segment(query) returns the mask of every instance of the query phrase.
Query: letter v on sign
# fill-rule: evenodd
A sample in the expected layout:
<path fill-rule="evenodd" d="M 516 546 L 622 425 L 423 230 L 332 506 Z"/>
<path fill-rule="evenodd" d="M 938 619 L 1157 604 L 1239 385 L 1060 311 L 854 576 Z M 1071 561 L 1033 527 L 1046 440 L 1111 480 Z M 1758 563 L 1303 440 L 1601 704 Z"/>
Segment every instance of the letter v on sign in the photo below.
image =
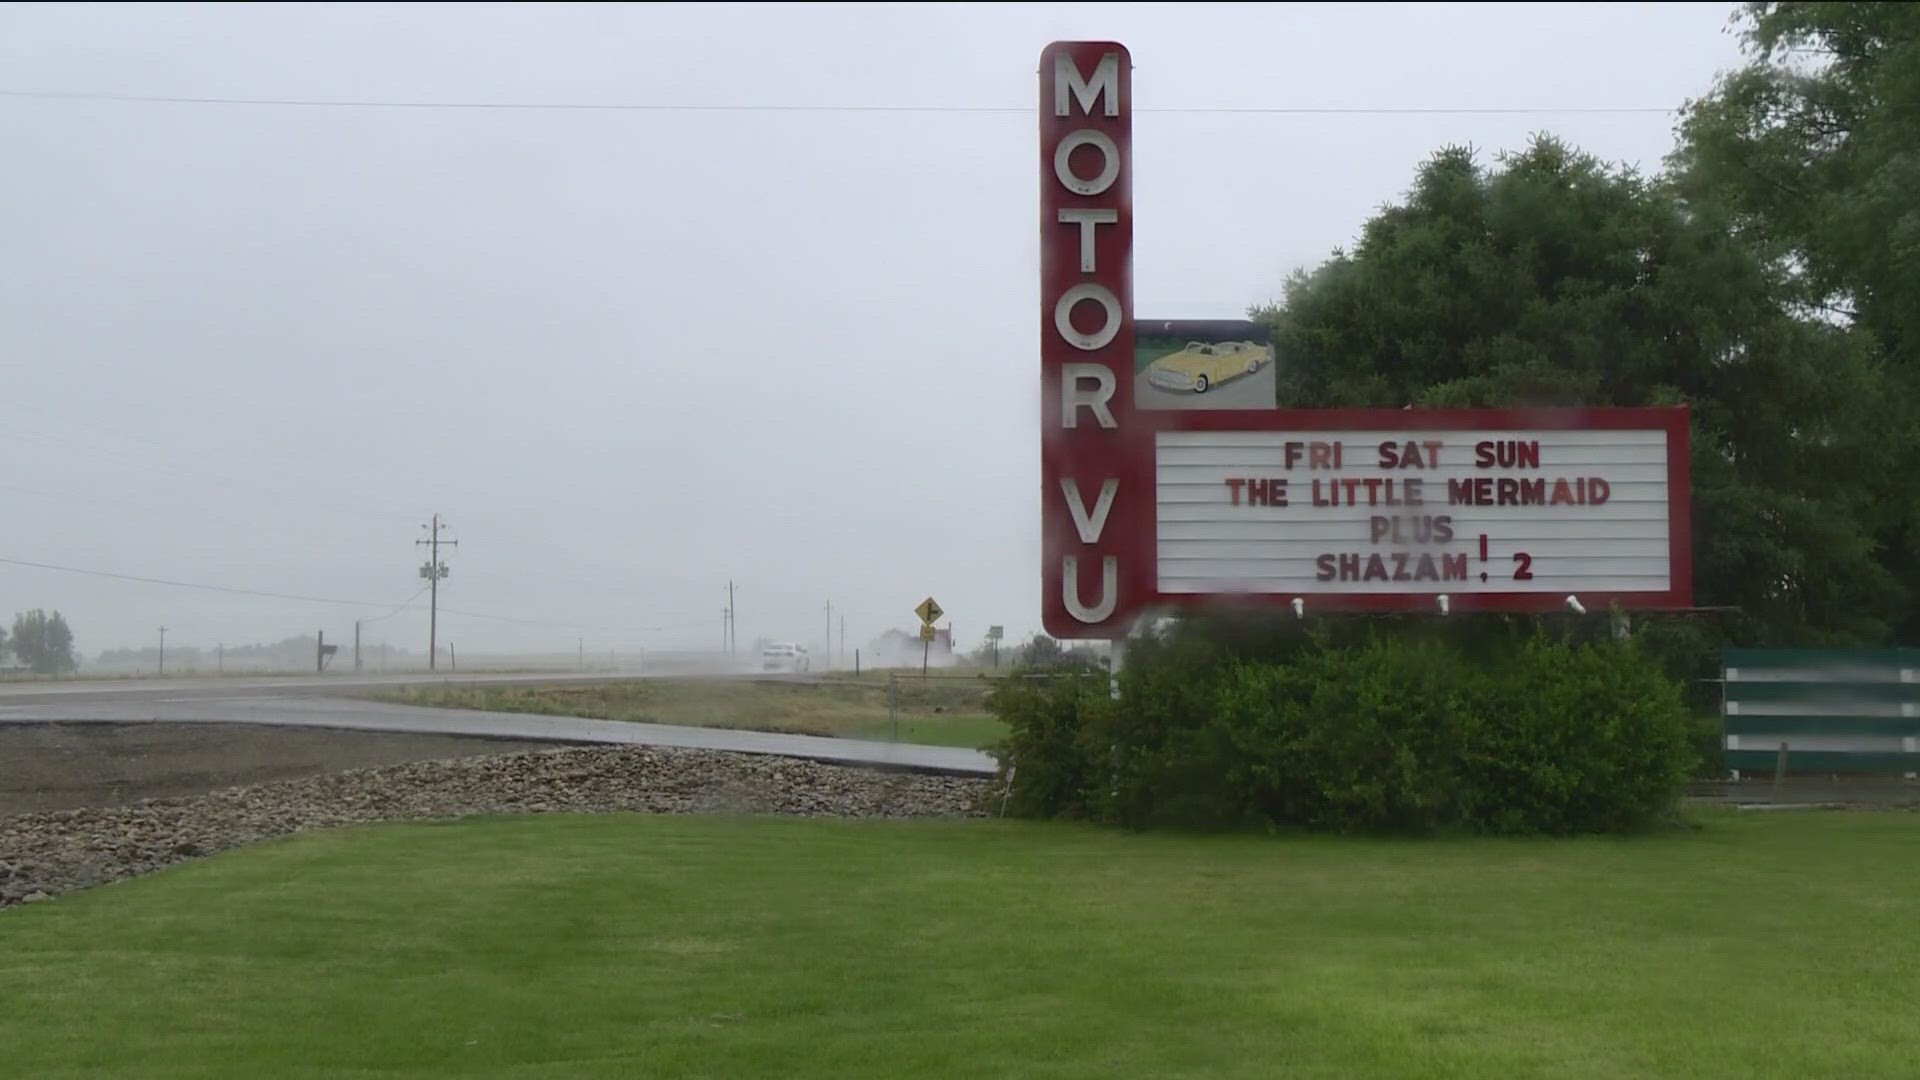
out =
<path fill-rule="evenodd" d="M 1092 544 L 1099 540 L 1112 507 L 1119 483 L 1118 478 L 1109 478 L 1104 481 L 1091 515 L 1086 508 L 1075 479 L 1062 478 L 1060 482 L 1081 543 Z"/>

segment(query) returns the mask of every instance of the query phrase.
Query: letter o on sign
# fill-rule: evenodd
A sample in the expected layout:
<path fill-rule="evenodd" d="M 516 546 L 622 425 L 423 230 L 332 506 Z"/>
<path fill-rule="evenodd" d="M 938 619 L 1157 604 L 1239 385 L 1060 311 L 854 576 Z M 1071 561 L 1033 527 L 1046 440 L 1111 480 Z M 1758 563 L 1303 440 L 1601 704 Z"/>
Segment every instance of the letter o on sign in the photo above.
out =
<path fill-rule="evenodd" d="M 1117 298 L 1106 287 L 1093 283 L 1083 283 L 1073 287 L 1061 296 L 1054 309 L 1054 320 L 1057 331 L 1064 340 L 1083 351 L 1094 351 L 1102 348 L 1112 341 L 1121 328 L 1123 316 Z M 1073 308 L 1082 301 L 1092 301 L 1100 304 L 1105 312 L 1102 328 L 1094 334 L 1083 334 L 1073 326 L 1072 317 Z"/>
<path fill-rule="evenodd" d="M 1057 146 L 1054 155 L 1054 168 L 1056 177 L 1063 186 L 1076 195 L 1091 196 L 1105 192 L 1118 177 L 1120 168 L 1120 155 L 1115 143 L 1105 134 L 1097 130 L 1083 129 L 1068 134 Z M 1101 152 L 1103 164 L 1100 172 L 1093 180 L 1082 179 L 1073 172 L 1071 165 L 1072 151 L 1083 145 L 1092 145 Z"/>

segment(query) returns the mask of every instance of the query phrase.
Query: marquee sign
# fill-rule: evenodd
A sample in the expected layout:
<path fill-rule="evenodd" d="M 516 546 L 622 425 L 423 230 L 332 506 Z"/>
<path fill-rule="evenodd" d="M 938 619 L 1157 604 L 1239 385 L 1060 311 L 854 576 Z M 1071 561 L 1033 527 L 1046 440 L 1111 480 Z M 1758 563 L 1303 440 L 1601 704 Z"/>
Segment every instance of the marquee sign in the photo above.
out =
<path fill-rule="evenodd" d="M 1468 410 L 1434 409 L 1301 410 L 1276 408 L 1272 373 L 1287 362 L 1259 337 L 1222 322 L 1208 335 L 1186 329 L 1199 323 L 1148 322 L 1136 332 L 1131 293 L 1131 64 L 1126 48 L 1111 42 L 1067 42 L 1047 48 L 1040 69 L 1042 311 L 1043 623 L 1053 637 L 1119 639 L 1144 612 L 1228 603 L 1270 603 L 1301 613 L 1347 611 L 1545 611 L 1564 607 L 1684 608 L 1692 603 L 1687 419 L 1685 409 Z"/>

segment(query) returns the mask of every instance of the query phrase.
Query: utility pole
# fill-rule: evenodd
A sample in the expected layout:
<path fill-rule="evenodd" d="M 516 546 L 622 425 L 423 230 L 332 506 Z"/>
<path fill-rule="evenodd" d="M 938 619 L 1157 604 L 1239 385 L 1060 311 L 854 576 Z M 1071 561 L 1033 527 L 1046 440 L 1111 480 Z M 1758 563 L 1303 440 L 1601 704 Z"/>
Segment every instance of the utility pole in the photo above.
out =
<path fill-rule="evenodd" d="M 355 620 L 354 652 L 354 669 L 356 673 L 362 671 L 361 636 L 362 620 Z"/>
<path fill-rule="evenodd" d="M 430 608 L 430 635 L 429 670 L 435 670 L 437 661 L 437 588 L 439 580 L 448 577 L 448 569 L 438 556 L 438 549 L 443 542 L 439 536 L 444 527 L 436 512 L 430 525 L 421 526 L 430 530 L 428 538 L 417 540 L 416 545 L 427 545 L 430 551 L 429 561 L 420 568 L 420 576 L 429 580 L 431 593 Z M 449 546 L 458 546 L 458 541 L 443 541 Z"/>
<path fill-rule="evenodd" d="M 830 670 L 832 666 L 833 656 L 833 618 L 831 601 L 826 602 L 826 638 L 823 645 L 827 655 L 827 665 Z"/>
<path fill-rule="evenodd" d="M 845 641 L 845 616 L 841 615 L 839 625 L 839 646 L 837 655 L 844 657 L 846 652 Z"/>
<path fill-rule="evenodd" d="M 163 626 L 159 628 L 159 635 L 158 674 L 164 675 L 164 656 L 165 636 L 167 632 L 167 628 Z"/>
<path fill-rule="evenodd" d="M 731 578 L 728 583 L 727 629 L 727 656 L 733 657 L 737 650 L 737 620 L 735 612 L 734 584 Z"/>

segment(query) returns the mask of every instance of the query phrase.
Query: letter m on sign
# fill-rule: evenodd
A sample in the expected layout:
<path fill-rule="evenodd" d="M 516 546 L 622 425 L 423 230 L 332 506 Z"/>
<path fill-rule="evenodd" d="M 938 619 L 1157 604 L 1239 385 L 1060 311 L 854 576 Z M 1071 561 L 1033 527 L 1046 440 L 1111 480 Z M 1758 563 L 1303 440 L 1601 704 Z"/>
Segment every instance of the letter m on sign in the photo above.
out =
<path fill-rule="evenodd" d="M 1096 103 L 1104 101 L 1103 114 L 1108 117 L 1117 117 L 1119 110 L 1119 55 L 1114 53 L 1105 54 L 1097 63 L 1091 79 L 1084 79 L 1070 56 L 1062 52 L 1054 57 L 1054 110 L 1056 117 L 1070 116 L 1070 102 L 1077 102 L 1083 115 L 1093 115 Z"/>

